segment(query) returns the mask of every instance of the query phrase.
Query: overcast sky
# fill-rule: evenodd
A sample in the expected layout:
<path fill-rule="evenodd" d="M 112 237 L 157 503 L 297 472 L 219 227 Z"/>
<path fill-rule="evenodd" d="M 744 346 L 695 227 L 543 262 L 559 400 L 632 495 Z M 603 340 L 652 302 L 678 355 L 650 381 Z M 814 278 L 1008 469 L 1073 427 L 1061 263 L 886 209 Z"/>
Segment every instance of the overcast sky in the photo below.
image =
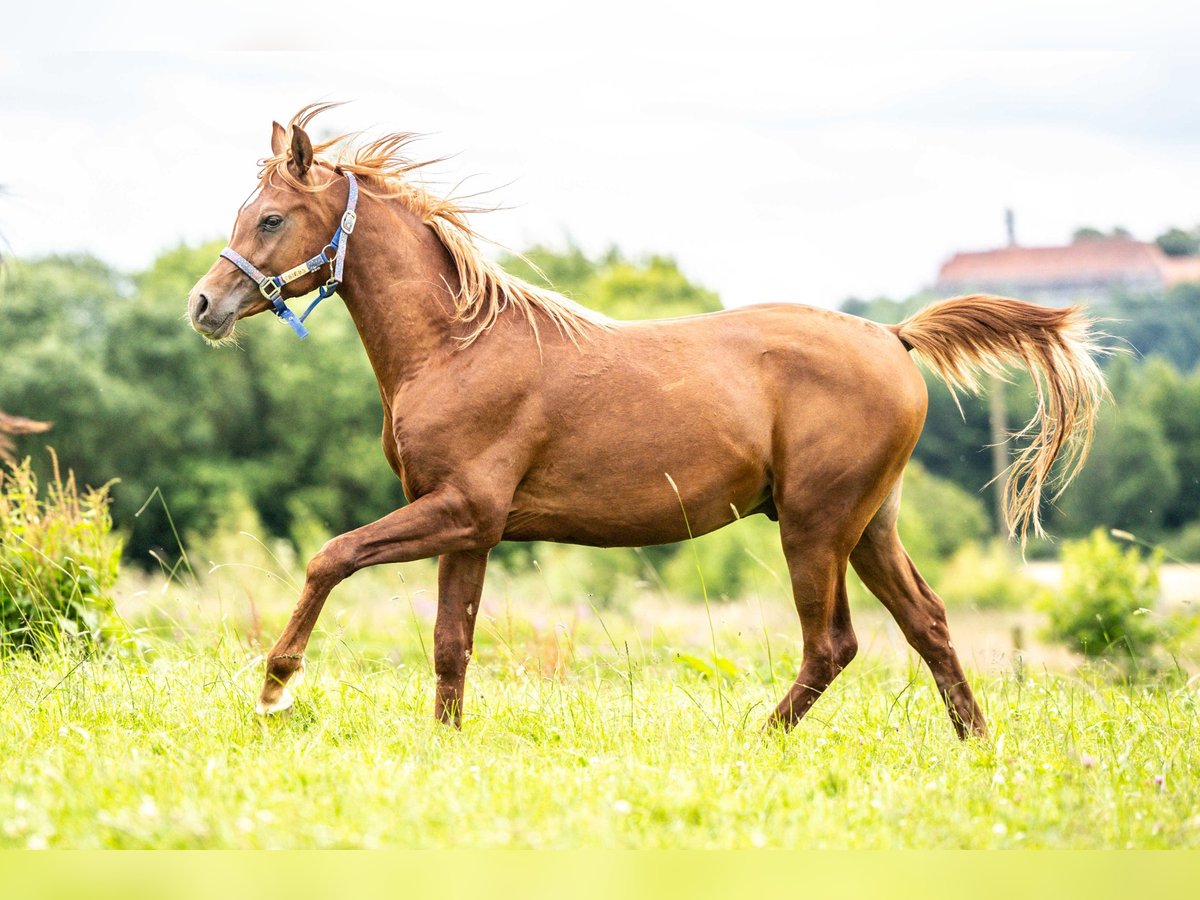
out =
<path fill-rule="evenodd" d="M 0 55 L 0 228 L 18 256 L 84 250 L 131 271 L 178 242 L 224 237 L 267 149 L 270 124 L 314 100 L 354 101 L 319 121 L 330 129 L 427 132 L 420 149 L 430 155 L 458 154 L 436 170 L 446 189 L 466 178 L 466 190 L 494 189 L 490 201 L 507 207 L 475 220 L 481 232 L 516 250 L 537 242 L 673 254 L 690 277 L 718 291 L 727 305 L 783 300 L 834 306 L 848 296 L 906 295 L 932 282 L 940 264 L 956 250 L 990 248 L 1004 242 L 1004 208 L 1015 209 L 1019 241 L 1032 245 L 1064 242 L 1077 225 L 1123 226 L 1148 239 L 1169 225 L 1200 222 L 1200 67 L 1188 42 L 1196 14 L 1154 4 L 1130 26 L 1097 11 L 1082 21 L 1087 35 L 1134 48 L 1129 52 L 897 50 L 877 37 L 849 52 L 827 48 L 853 34 L 854 19 L 808 19 L 800 3 L 785 16 L 754 17 L 754 28 L 689 20 L 683 3 L 677 15 L 635 15 L 641 7 L 548 5 L 515 31 L 512 9 L 496 3 L 346 27 L 353 15 L 250 21 L 237 5 L 215 4 L 194 24 L 163 5 L 135 41 L 121 16 L 81 7 L 61 45 L 225 47 L 226 51 L 69 53 L 53 56 Z M 1071 45 L 1078 32 L 1069 19 L 1045 22 L 1035 5 L 1013 0 L 1004 19 L 975 21 L 965 33 L 979 47 L 1023 36 L 1027 45 Z M 321 52 L 263 52 L 259 47 L 337 47 Z M 938 33 L 930 46 L 954 45 L 957 33 Z M 15 30 L 40 24 L 18 9 Z"/>

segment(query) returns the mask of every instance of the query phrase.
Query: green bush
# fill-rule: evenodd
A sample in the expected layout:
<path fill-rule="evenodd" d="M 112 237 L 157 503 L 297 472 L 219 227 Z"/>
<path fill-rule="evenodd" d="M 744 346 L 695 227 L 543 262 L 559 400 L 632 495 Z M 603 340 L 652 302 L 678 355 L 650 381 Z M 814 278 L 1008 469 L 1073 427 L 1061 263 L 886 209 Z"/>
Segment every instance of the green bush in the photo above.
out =
<path fill-rule="evenodd" d="M 63 480 L 55 464 L 43 498 L 39 497 L 39 484 L 27 460 L 0 474 L 0 647 L 36 649 L 69 636 L 95 640 L 113 632 L 113 600 L 109 592 L 117 577 L 121 543 L 111 532 L 108 488 L 78 490 L 72 473 Z"/>
<path fill-rule="evenodd" d="M 1018 556 L 1012 546 L 1001 540 L 996 539 L 985 545 L 975 542 L 964 545 L 947 561 L 936 589 L 948 606 L 966 606 L 979 609 L 1014 609 L 1028 606 L 1041 592 L 1039 585 L 1020 570 Z"/>
<path fill-rule="evenodd" d="M 1048 605 L 1050 637 L 1089 657 L 1106 656 L 1129 660 L 1147 656 L 1171 634 L 1170 622 L 1153 613 L 1159 594 L 1159 569 L 1163 555 L 1158 550 L 1145 559 L 1136 547 L 1124 549 L 1098 528 L 1086 539 L 1064 543 L 1062 554 L 1064 568 L 1062 593 Z"/>
<path fill-rule="evenodd" d="M 1194 521 L 1183 527 L 1172 537 L 1164 542 L 1169 554 L 1179 559 L 1191 562 L 1200 562 L 1200 521 Z"/>
<path fill-rule="evenodd" d="M 603 549 L 546 542 L 521 544 L 519 552 L 510 552 L 494 569 L 503 571 L 512 584 L 521 585 L 514 592 L 545 596 L 555 602 L 570 605 L 594 606 L 600 609 L 623 608 L 653 581 L 653 576 L 634 549 L 626 548 Z"/>
<path fill-rule="evenodd" d="M 945 561 L 966 544 L 983 539 L 991 533 L 986 505 L 980 495 L 970 493 L 947 479 L 935 475 L 918 463 L 912 461 L 905 471 L 899 520 L 899 533 L 908 553 L 927 581 L 939 583 Z"/>
<path fill-rule="evenodd" d="M 747 595 L 782 592 L 790 598 L 790 578 L 781 545 L 778 525 L 763 516 L 751 516 L 714 532 L 678 545 L 672 556 L 661 569 L 661 577 L 665 587 L 672 592 L 699 601 L 705 592 L 711 601 L 732 600 Z"/>

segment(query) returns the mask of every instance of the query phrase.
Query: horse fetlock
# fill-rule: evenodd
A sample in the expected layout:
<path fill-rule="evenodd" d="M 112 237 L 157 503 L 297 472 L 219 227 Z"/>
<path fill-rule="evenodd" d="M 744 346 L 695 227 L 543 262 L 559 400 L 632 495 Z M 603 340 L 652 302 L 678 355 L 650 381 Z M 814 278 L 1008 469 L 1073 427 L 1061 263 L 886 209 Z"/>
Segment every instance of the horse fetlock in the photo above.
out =
<path fill-rule="evenodd" d="M 302 653 L 274 653 L 268 657 L 266 674 L 268 682 L 273 680 L 281 684 L 286 684 L 293 677 L 302 676 L 305 669 L 305 661 Z"/>
<path fill-rule="evenodd" d="M 949 687 L 944 693 L 947 708 L 952 722 L 960 739 L 973 738 L 988 739 L 988 730 L 985 718 L 975 699 L 969 686 L 964 681 Z"/>

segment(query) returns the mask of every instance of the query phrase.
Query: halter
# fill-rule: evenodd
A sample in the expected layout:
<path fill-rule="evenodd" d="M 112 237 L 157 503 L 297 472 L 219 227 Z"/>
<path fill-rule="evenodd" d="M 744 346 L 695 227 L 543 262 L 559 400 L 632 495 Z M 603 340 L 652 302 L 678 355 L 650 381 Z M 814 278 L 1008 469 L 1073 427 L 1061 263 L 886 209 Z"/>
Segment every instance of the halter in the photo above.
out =
<path fill-rule="evenodd" d="M 316 256 L 282 274 L 266 276 L 231 247 L 224 248 L 219 255 L 232 263 L 257 284 L 260 292 L 272 305 L 274 314 L 291 327 L 300 339 L 306 338 L 310 332 L 302 324 L 320 302 L 335 293 L 341 285 L 348 240 L 356 225 L 357 181 L 352 173 L 346 172 L 349 183 L 348 201 L 338 228 L 331 239 Z M 330 277 L 320 288 L 317 296 L 298 318 L 281 297 L 282 288 L 291 282 L 316 271 L 326 264 L 330 265 Z"/>

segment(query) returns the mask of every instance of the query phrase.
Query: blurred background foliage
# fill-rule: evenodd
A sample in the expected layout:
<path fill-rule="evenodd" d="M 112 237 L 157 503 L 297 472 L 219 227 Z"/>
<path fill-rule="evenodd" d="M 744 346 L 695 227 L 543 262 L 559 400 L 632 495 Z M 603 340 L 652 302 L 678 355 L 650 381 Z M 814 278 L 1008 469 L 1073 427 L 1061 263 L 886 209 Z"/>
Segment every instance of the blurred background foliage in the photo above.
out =
<path fill-rule="evenodd" d="M 114 484 L 112 514 L 130 562 L 153 566 L 151 552 L 170 561 L 179 550 L 167 509 L 181 531 L 201 542 L 211 537 L 233 508 L 251 514 L 266 538 L 287 540 L 302 553 L 312 551 L 323 537 L 357 527 L 403 504 L 402 490 L 379 450 L 381 411 L 376 384 L 349 317 L 334 308 L 322 309 L 311 338 L 300 346 L 290 331 L 265 321 L 248 324 L 237 348 L 212 349 L 190 330 L 183 318 L 185 294 L 221 248 L 216 243 L 169 249 L 144 272 L 129 276 L 83 255 L 7 261 L 0 279 L 0 407 L 55 424 L 51 433 L 18 437 L 18 452 L 32 456 L 35 471 L 48 475 L 50 443 L 83 484 Z M 1106 329 L 1134 350 L 1105 363 L 1117 405 L 1105 407 L 1091 460 L 1076 485 L 1046 513 L 1049 530 L 1063 537 L 1084 536 L 1097 527 L 1126 529 L 1190 559 L 1200 556 L 1200 288 L 1186 285 L 1159 295 L 1123 296 L 1093 313 L 1111 319 Z M 991 477 L 987 401 L 964 397 L 962 417 L 945 387 L 930 378 L 930 416 L 905 483 L 902 532 L 913 557 L 932 580 L 942 579 L 947 600 L 1001 606 L 1017 602 L 1027 586 L 1014 577 L 1011 553 L 996 541 L 987 483 Z M 684 547 L 596 551 L 506 544 L 495 555 L 511 569 L 539 563 L 549 591 L 603 604 L 648 584 L 700 597 L 697 558 L 711 599 L 744 595 L 786 576 L 773 523 L 759 516 Z M 594 258 L 578 248 L 535 247 L 502 263 L 535 283 L 546 279 L 569 296 L 619 319 L 683 315 L 721 309 L 718 295 L 690 281 L 670 257 L 628 258 L 615 248 Z M 903 300 L 847 300 L 843 310 L 883 322 L 895 322 L 933 298 L 920 296 Z M 1018 377 L 1005 394 L 1010 425 L 1026 421 L 1033 407 L 1027 386 Z M 554 572 L 568 572 L 570 584 L 553 584 Z M 546 565 L 569 553 L 572 565 Z"/>

